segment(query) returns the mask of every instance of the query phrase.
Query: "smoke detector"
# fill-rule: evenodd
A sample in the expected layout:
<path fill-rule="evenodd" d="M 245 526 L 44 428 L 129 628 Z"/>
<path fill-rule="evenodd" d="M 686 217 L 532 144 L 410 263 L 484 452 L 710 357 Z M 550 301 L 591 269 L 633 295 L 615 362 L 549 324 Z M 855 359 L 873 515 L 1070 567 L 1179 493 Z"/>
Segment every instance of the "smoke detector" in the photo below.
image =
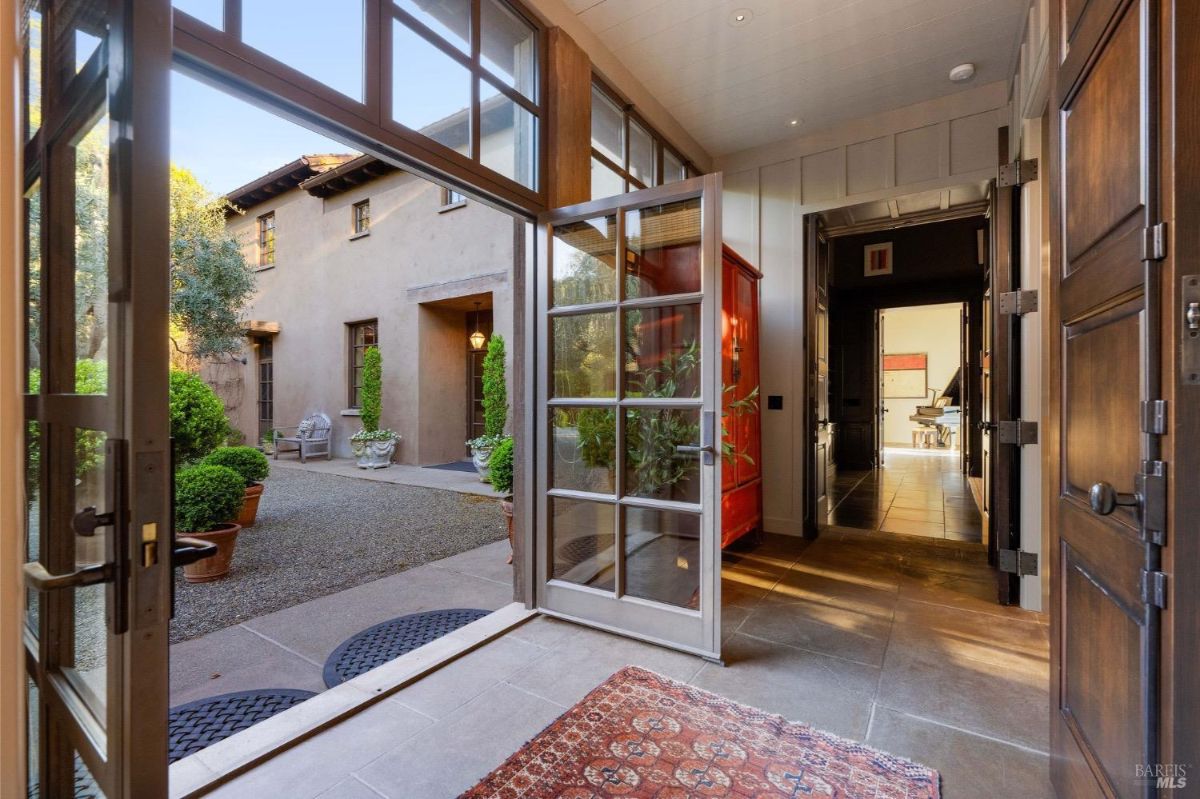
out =
<path fill-rule="evenodd" d="M 972 63 L 963 63 L 952 68 L 949 73 L 949 79 L 954 82 L 964 82 L 971 79 L 975 73 L 975 65 Z"/>

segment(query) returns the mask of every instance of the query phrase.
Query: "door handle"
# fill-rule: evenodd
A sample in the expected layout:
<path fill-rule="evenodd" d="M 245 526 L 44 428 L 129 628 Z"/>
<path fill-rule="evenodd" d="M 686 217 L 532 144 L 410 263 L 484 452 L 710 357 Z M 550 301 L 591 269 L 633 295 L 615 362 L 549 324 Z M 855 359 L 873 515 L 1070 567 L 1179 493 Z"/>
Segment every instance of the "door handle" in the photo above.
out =
<path fill-rule="evenodd" d="M 86 566 L 65 574 L 51 574 L 40 562 L 34 561 L 25 564 L 23 568 L 26 584 L 40 592 L 61 589 L 88 586 L 113 580 L 114 569 L 111 563 L 102 563 Z"/>
<path fill-rule="evenodd" d="M 700 445 L 677 445 L 674 450 L 680 454 L 695 454 L 701 456 L 702 462 L 706 465 L 712 465 L 715 461 L 716 433 L 716 412 L 706 410 L 701 413 L 700 436 Z"/>
<path fill-rule="evenodd" d="M 1102 481 L 1094 484 L 1091 488 L 1089 494 L 1089 500 L 1092 511 L 1099 515 L 1110 515 L 1118 506 L 1135 507 L 1141 506 L 1142 498 L 1140 494 L 1118 493 L 1111 484 Z"/>
<path fill-rule="evenodd" d="M 218 550 L 217 544 L 211 542 L 189 537 L 180 537 L 175 539 L 175 543 L 172 553 L 172 566 L 177 567 L 190 565 L 198 561 L 215 555 Z"/>

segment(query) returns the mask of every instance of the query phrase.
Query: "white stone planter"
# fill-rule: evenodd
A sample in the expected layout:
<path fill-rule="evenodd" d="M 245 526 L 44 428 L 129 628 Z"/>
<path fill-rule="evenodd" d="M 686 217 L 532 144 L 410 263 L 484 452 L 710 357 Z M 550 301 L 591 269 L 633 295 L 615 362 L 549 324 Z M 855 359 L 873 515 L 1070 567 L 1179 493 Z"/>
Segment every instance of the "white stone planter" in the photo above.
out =
<path fill-rule="evenodd" d="M 377 469 L 390 467 L 399 438 L 381 441 L 351 441 L 352 450 L 357 460 L 357 467 L 367 469 Z"/>
<path fill-rule="evenodd" d="M 481 481 L 487 482 L 490 469 L 488 463 L 494 447 L 480 447 L 478 448 L 472 448 L 472 462 L 478 473 Z"/>

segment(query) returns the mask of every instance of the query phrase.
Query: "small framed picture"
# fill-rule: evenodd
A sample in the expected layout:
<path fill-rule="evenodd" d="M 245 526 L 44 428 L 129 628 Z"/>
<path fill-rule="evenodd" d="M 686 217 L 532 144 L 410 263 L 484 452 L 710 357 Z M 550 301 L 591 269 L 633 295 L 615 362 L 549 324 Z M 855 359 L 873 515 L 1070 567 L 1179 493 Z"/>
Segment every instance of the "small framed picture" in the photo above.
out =
<path fill-rule="evenodd" d="M 893 274 L 893 247 L 892 242 L 877 243 L 864 246 L 864 276 L 868 277 Z"/>

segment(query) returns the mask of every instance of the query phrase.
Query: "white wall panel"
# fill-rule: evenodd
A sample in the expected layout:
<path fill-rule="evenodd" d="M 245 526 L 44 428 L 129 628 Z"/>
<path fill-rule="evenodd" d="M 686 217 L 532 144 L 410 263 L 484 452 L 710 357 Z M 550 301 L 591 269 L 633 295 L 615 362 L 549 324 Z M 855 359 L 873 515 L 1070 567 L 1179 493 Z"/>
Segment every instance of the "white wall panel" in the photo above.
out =
<path fill-rule="evenodd" d="M 802 198 L 804 203 L 808 204 L 835 199 L 843 195 L 842 187 L 844 148 L 837 148 L 805 156 L 802 160 L 801 178 L 802 184 Z"/>
<path fill-rule="evenodd" d="M 900 132 L 895 135 L 895 185 L 911 184 L 936 179 L 941 176 L 942 153 L 941 143 L 942 137 L 939 125 L 930 125 L 919 128 Z"/>
<path fill-rule="evenodd" d="M 987 112 L 950 120 L 950 174 L 956 176 L 983 169 L 995 168 L 997 161 L 997 129 L 1003 116 L 993 112 Z"/>
<path fill-rule="evenodd" d="M 887 136 L 856 143 L 846 147 L 846 194 L 857 194 L 884 188 L 891 184 L 894 172 L 892 158 L 893 137 Z"/>

